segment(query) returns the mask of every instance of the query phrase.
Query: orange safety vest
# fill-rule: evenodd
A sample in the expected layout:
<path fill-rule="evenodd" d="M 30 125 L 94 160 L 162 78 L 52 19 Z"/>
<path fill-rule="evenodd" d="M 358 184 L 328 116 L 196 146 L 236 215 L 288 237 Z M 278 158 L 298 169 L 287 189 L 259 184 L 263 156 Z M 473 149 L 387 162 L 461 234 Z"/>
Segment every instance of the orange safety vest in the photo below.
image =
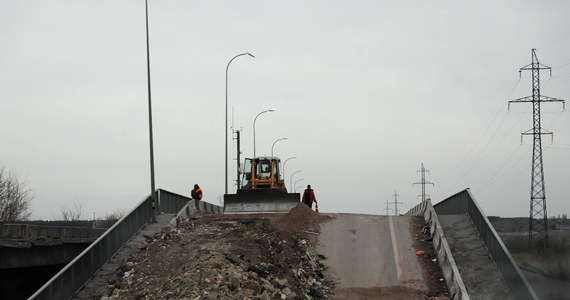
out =
<path fill-rule="evenodd" d="M 203 195 L 202 190 L 203 189 L 199 188 L 198 189 L 194 191 L 194 195 L 195 193 L 198 198 L 199 196 L 200 201 Z M 197 195 L 200 194 L 200 196 Z"/>
<path fill-rule="evenodd" d="M 311 203 L 317 200 L 316 199 L 313 189 L 306 189 L 304 192 L 302 199 L 303 202 L 307 203 Z"/>

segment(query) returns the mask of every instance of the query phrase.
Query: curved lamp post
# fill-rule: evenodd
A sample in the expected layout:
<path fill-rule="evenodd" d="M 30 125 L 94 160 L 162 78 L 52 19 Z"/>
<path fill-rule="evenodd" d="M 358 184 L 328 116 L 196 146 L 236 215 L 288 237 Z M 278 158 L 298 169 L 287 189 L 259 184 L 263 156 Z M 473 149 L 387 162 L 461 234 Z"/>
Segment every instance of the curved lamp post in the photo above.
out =
<path fill-rule="evenodd" d="M 303 171 L 296 171 L 292 173 L 290 177 L 290 186 L 292 190 L 294 190 L 293 188 L 293 184 L 292 179 L 295 174 L 302 172 Z"/>
<path fill-rule="evenodd" d="M 303 178 L 296 180 L 294 184 L 294 189 L 296 192 L 297 187 L 296 186 L 297 183 L 304 180 Z"/>
<path fill-rule="evenodd" d="M 254 157 L 256 157 L 256 142 L 255 138 L 256 136 L 255 134 L 256 130 L 255 132 L 256 125 L 255 127 L 256 121 L 256 120 L 261 114 L 269 112 L 274 112 L 274 110 L 271 109 L 263 111 L 256 115 L 255 119 L 254 117 L 253 128 L 253 133 L 254 151 Z"/>
<path fill-rule="evenodd" d="M 286 140 L 289 138 L 279 138 L 281 139 L 277 139 L 272 145 L 271 154 L 271 156 L 273 156 L 273 152 L 275 144 L 279 141 Z"/>
<path fill-rule="evenodd" d="M 255 58 L 255 56 L 248 52 L 244 53 L 242 53 L 235 56 L 228 62 L 226 69 L 225 103 L 225 194 L 229 193 L 228 192 L 228 73 L 229 67 L 232 61 L 238 57 L 240 56 L 247 55 L 253 58 Z"/>
<path fill-rule="evenodd" d="M 303 186 L 300 186 L 296 188 L 295 191 L 296 193 L 298 189 L 299 191 L 299 189 L 304 187 Z"/>
<path fill-rule="evenodd" d="M 284 179 L 285 177 L 285 166 L 286 162 L 292 159 L 296 159 L 296 157 L 289 157 L 291 158 L 287 158 L 283 163 L 282 168 L 282 175 Z"/>

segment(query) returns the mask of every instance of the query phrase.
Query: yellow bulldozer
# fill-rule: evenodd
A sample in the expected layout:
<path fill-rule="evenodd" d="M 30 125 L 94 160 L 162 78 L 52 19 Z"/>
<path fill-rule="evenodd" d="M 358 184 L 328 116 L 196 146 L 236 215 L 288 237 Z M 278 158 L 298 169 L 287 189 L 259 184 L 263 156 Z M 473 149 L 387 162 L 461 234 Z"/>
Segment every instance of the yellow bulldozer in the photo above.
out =
<path fill-rule="evenodd" d="M 241 182 L 237 190 L 236 194 L 224 194 L 224 213 L 228 214 L 237 213 L 265 213 L 288 212 L 300 202 L 300 193 L 288 193 L 283 179 L 281 173 L 280 158 L 269 156 L 262 157 L 246 158 Z"/>

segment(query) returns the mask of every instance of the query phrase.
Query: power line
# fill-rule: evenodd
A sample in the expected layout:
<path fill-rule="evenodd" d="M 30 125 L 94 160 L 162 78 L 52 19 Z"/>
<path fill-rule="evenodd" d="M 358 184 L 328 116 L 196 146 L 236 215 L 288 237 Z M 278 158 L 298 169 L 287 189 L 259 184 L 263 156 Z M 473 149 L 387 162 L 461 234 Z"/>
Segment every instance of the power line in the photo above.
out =
<path fill-rule="evenodd" d="M 476 159 L 460 178 L 457 180 L 455 184 L 448 189 L 447 193 L 451 192 L 474 168 L 481 158 L 483 154 L 483 153 L 487 148 L 495 136 L 495 135 L 500 127 L 498 127 L 496 131 L 493 134 L 490 139 L 485 146 L 479 153 L 479 154 Z M 517 121 L 510 128 L 507 132 L 500 140 L 487 154 L 492 152 L 505 141 L 507 137 L 510 133 L 522 119 L 522 117 L 525 115 L 521 115 Z M 502 121 L 501 122 L 501 126 L 504 121 L 507 115 L 506 114 Z M 483 156 L 484 159 L 487 156 Z M 527 108 L 527 112 L 528 110 L 530 108 Z"/>
<path fill-rule="evenodd" d="M 515 150 L 497 171 L 490 177 L 488 181 L 484 183 L 482 187 L 474 194 L 478 195 L 481 191 L 486 190 L 487 186 L 493 186 L 499 183 L 500 179 L 504 178 L 507 174 L 523 160 L 530 151 L 530 148 L 526 151 L 510 166 L 504 171 L 502 175 L 498 176 L 495 180 L 496 175 L 501 171 L 503 167 L 507 165 L 509 161 L 516 156 L 516 153 L 522 148 L 519 144 Z"/>
<path fill-rule="evenodd" d="M 569 63 L 563 64 L 557 67 L 551 68 L 554 70 L 555 70 L 566 67 L 566 66 L 570 66 L 570 61 Z"/>
<path fill-rule="evenodd" d="M 482 134 L 480 134 L 473 146 L 472 145 L 469 149 L 459 162 L 456 163 L 450 170 L 442 173 L 448 174 L 444 176 L 436 179 L 441 182 L 444 179 L 448 177 L 452 177 L 454 171 L 457 170 L 470 155 L 479 145 L 489 130 L 495 122 L 495 121 L 502 111 L 503 111 L 504 107 L 499 101 L 499 104 L 495 110 L 496 112 L 485 123 L 485 128 Z M 520 77 L 514 85 L 510 90 L 507 95 L 504 99 L 508 99 L 514 92 L 517 88 L 520 82 Z M 493 137 L 496 132 L 502 125 L 506 116 L 507 112 L 505 112 L 505 115 L 493 134 Z"/>
<path fill-rule="evenodd" d="M 563 40 L 568 37 L 570 37 L 570 32 L 568 33 L 563 35 L 555 39 L 544 46 L 543 46 L 539 48 L 544 49 L 550 47 L 555 44 Z"/>
<path fill-rule="evenodd" d="M 481 186 L 479 190 L 483 190 L 488 184 L 492 182 L 496 182 L 494 180 L 498 173 L 507 165 L 520 149 L 521 148 L 520 144 L 509 156 L 503 163 L 495 172 L 491 177 L 489 177 L 487 181 Z M 474 193 L 477 194 L 477 192 Z"/>
<path fill-rule="evenodd" d="M 570 75 L 570 73 L 565 73 L 565 74 L 554 76 L 551 78 L 554 79 L 562 77 L 565 77 Z"/>
<path fill-rule="evenodd" d="M 525 167 L 508 183 L 504 185 L 502 185 L 500 189 L 494 193 L 491 194 L 493 195 L 498 195 L 507 188 L 511 185 L 524 173 L 529 169 L 530 165 L 531 164 L 527 164 L 526 167 Z M 490 200 L 496 199 L 497 198 L 490 197 L 480 203 L 483 204 L 489 201 Z"/>

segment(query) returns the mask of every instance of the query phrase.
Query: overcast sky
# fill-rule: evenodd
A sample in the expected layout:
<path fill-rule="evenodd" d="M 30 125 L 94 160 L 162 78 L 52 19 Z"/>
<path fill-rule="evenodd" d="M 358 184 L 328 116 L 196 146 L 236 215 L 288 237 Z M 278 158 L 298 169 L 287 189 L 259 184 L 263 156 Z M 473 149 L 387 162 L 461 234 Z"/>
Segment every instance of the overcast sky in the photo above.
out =
<path fill-rule="evenodd" d="M 529 216 L 532 139 L 526 136 L 521 146 L 520 133 L 532 128 L 531 104 L 515 104 L 508 113 L 507 101 L 531 95 L 530 73 L 524 73 L 519 81 L 519 68 L 531 62 L 531 48 L 536 48 L 541 63 L 551 66 L 554 74 L 542 73 L 542 95 L 570 100 L 570 1 L 149 1 L 150 42 L 156 187 L 189 196 L 193 183 L 201 184 L 207 201 L 215 204 L 224 192 L 225 67 L 232 56 L 249 51 L 256 57 L 241 56 L 232 62 L 229 72 L 229 123 L 242 130 L 242 151 L 245 158 L 253 155 L 253 119 L 262 110 L 275 109 L 257 118 L 256 153 L 269 155 L 275 139 L 288 138 L 275 144 L 274 154 L 284 159 L 296 156 L 284 166 L 287 186 L 294 170 L 298 188 L 311 183 L 323 212 L 385 214 L 385 202 L 397 191 L 402 212 L 418 204 L 421 187 L 411 185 L 421 180 L 418 171 L 423 163 L 430 172 L 426 179 L 436 184 L 425 188 L 435 202 L 469 187 L 487 215 Z M 150 193 L 148 118 L 144 0 L 61 1 L 0 1 L 0 163 L 20 176 L 34 193 L 32 218 L 61 219 L 61 208 L 81 204 L 85 218 L 100 217 L 117 210 L 127 212 Z M 570 115 L 560 103 L 543 105 L 542 128 L 554 132 L 554 143 L 543 137 L 547 207 L 550 216 L 570 212 Z M 230 144 L 230 191 L 235 191 L 235 141 Z"/>

